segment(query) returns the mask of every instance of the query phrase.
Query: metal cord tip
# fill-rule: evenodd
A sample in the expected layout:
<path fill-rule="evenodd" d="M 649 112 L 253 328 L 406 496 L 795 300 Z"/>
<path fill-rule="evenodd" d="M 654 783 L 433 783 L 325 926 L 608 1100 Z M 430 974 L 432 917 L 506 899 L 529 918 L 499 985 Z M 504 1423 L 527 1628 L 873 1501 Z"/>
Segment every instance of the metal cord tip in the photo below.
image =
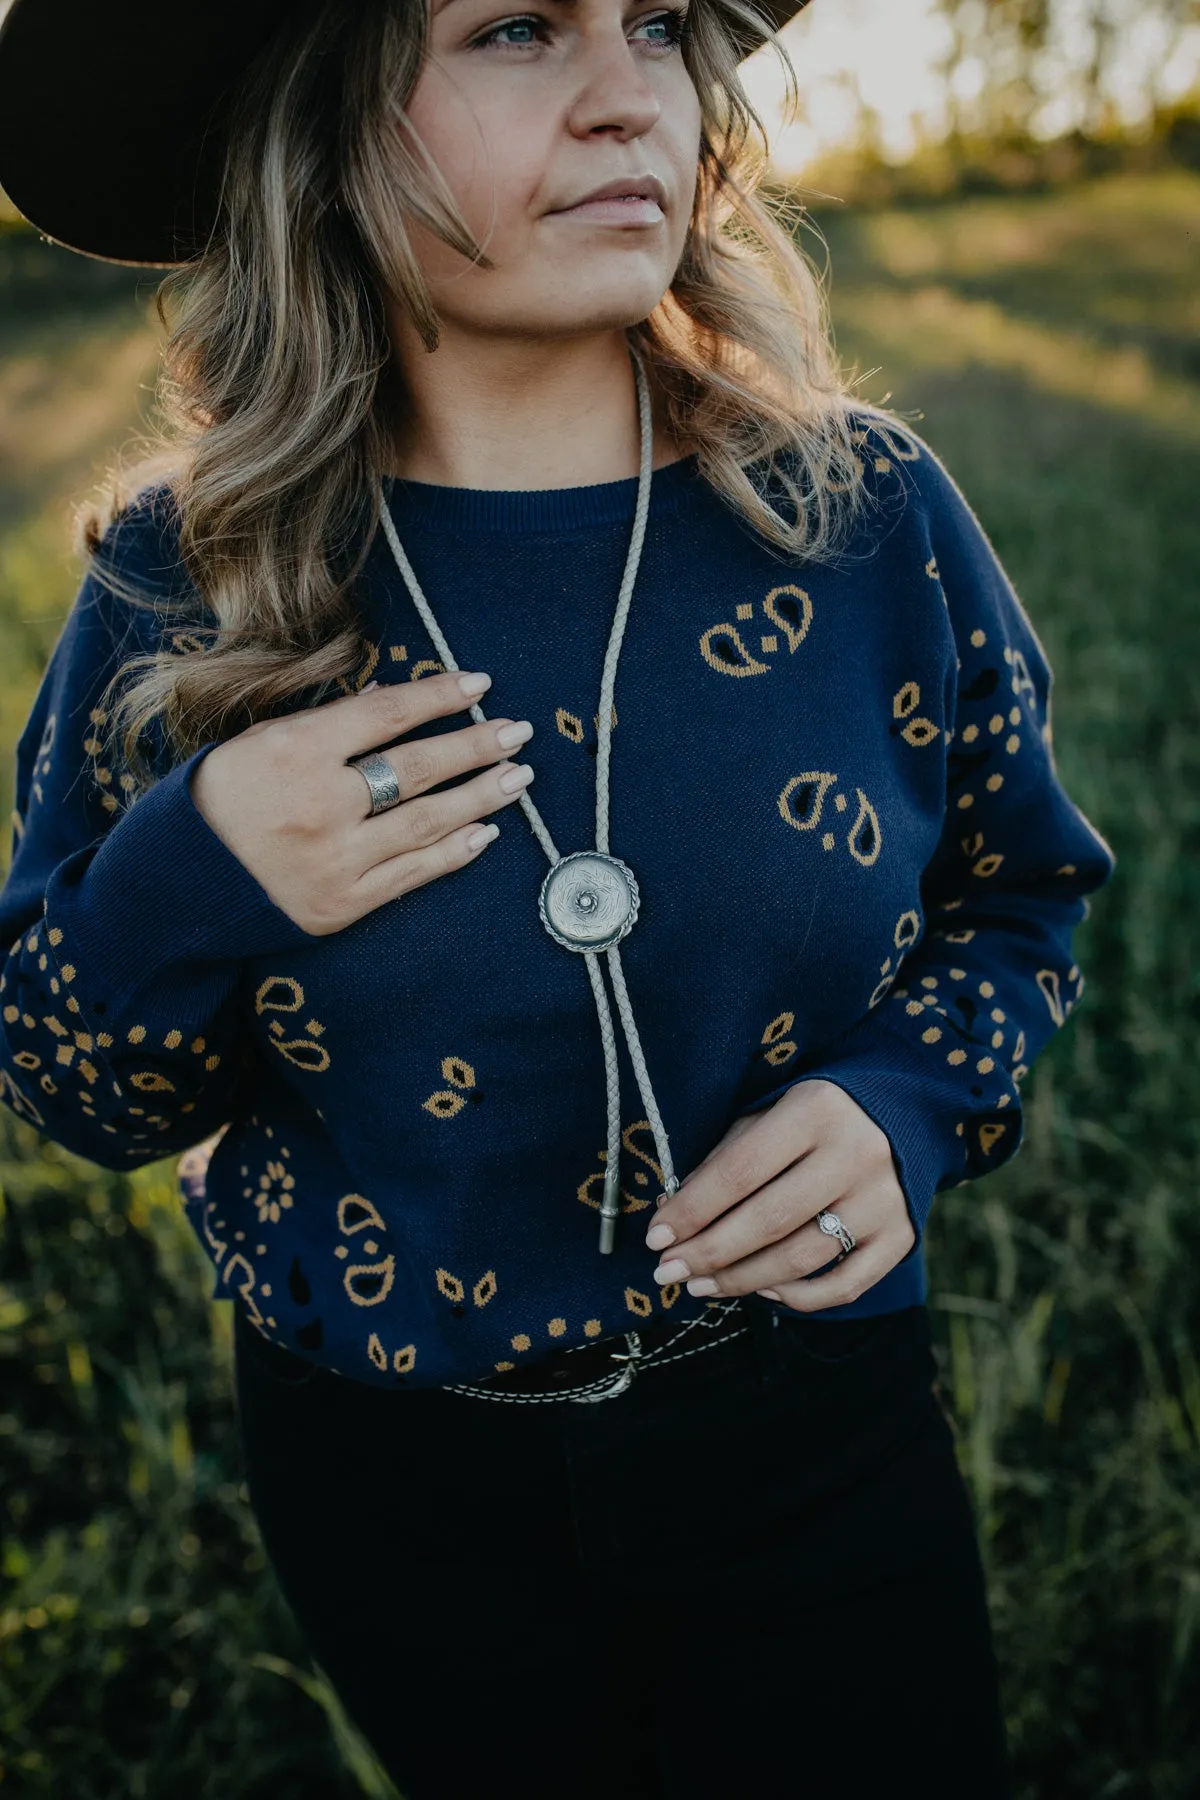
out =
<path fill-rule="evenodd" d="M 601 1254 L 609 1254 L 614 1250 L 616 1225 L 620 1210 L 619 1172 L 615 1165 L 606 1168 L 600 1212 L 600 1235 L 599 1248 Z"/>

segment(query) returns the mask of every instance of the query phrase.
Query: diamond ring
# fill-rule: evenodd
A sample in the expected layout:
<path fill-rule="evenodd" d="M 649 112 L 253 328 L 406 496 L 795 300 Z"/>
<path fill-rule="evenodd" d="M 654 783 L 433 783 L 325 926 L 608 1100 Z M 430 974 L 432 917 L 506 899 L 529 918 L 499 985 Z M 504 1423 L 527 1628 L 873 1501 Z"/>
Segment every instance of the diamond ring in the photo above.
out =
<path fill-rule="evenodd" d="M 827 1235 L 838 1238 L 844 1255 L 855 1249 L 856 1239 L 836 1213 L 827 1210 L 818 1212 L 816 1220 L 821 1231 Z"/>

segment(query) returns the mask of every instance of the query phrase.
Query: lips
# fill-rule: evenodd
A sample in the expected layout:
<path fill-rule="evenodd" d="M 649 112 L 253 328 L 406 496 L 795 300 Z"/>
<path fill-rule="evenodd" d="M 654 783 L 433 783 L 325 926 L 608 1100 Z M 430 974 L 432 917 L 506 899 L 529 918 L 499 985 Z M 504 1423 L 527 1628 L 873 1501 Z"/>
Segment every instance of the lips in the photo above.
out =
<path fill-rule="evenodd" d="M 570 211 L 604 201 L 653 201 L 661 211 L 666 211 L 666 194 L 664 185 L 652 174 L 627 177 L 619 177 L 599 186 L 555 211 Z"/>

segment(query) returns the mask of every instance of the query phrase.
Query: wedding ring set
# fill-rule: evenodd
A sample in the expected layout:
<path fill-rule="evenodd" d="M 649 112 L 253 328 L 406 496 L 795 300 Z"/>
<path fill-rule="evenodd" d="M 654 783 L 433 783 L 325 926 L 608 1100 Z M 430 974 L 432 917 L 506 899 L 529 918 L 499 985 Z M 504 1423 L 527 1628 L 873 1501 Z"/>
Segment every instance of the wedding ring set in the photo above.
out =
<path fill-rule="evenodd" d="M 816 1221 L 821 1231 L 826 1235 L 837 1238 L 841 1245 L 843 1255 L 848 1254 L 856 1247 L 856 1239 L 836 1213 L 826 1210 L 817 1213 Z"/>

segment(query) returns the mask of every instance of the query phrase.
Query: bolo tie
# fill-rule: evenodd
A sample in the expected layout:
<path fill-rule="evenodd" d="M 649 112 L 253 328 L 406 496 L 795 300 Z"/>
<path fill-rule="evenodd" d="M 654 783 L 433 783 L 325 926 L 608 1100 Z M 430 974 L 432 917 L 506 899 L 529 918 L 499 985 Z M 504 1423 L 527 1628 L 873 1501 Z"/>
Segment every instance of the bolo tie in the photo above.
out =
<path fill-rule="evenodd" d="M 562 947 L 584 958 L 595 1001 L 605 1060 L 607 1107 L 607 1153 L 600 1216 L 599 1252 L 612 1253 L 620 1207 L 619 1163 L 621 1143 L 619 1072 L 613 1018 L 599 965 L 604 954 L 631 1061 L 660 1160 L 664 1193 L 673 1194 L 679 1187 L 662 1118 L 652 1088 L 620 960 L 619 945 L 637 921 L 640 900 L 638 884 L 630 866 L 609 850 L 609 778 L 611 727 L 616 668 L 645 537 L 651 485 L 653 446 L 649 392 L 640 359 L 631 352 L 637 391 L 640 432 L 640 463 L 634 520 L 625 567 L 603 667 L 597 724 L 595 847 L 561 855 L 528 791 L 517 800 L 551 864 L 538 895 L 539 914 L 548 933 Z M 401 543 L 381 484 L 381 521 L 402 577 L 447 671 L 459 669 Z M 468 708 L 475 722 L 487 722 L 477 701 Z"/>

